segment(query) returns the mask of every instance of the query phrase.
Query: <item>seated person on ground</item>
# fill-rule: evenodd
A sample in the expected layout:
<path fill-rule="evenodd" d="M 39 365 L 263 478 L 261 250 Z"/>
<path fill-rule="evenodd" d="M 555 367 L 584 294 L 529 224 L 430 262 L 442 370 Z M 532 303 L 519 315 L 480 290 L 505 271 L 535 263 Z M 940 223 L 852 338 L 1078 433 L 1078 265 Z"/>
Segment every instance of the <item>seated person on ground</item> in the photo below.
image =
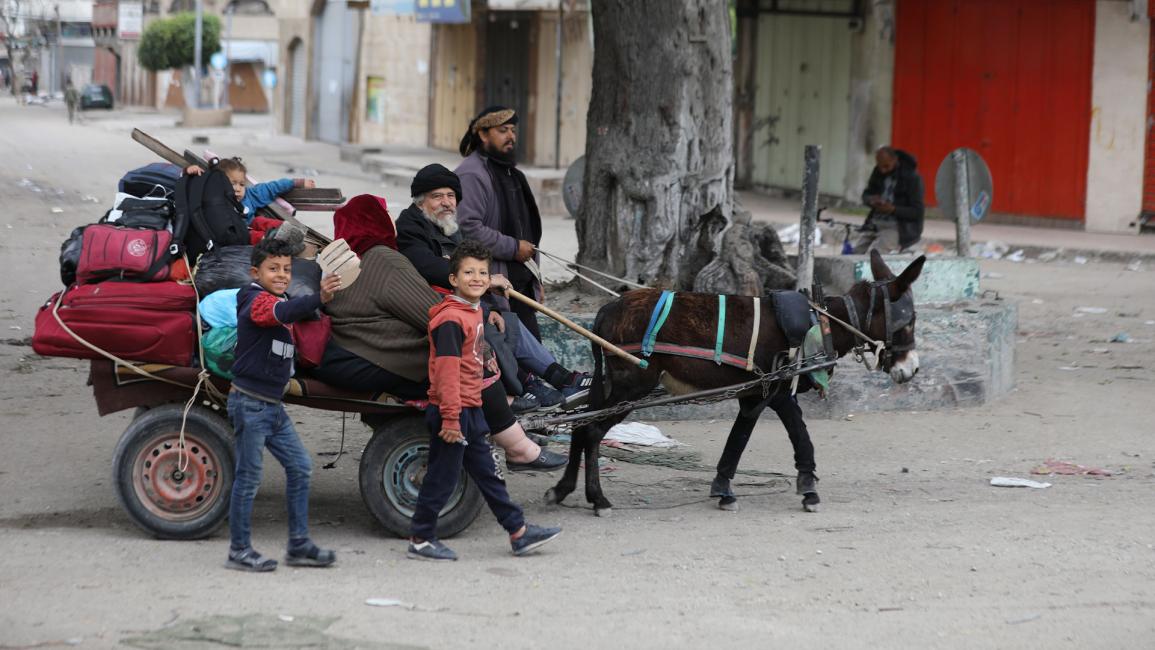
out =
<path fill-rule="evenodd" d="M 399 250 L 414 266 L 436 292 L 448 294 L 452 291 L 449 279 L 449 258 L 463 240 L 456 219 L 456 210 L 461 191 L 461 184 L 456 174 L 439 164 L 432 164 L 419 171 L 410 185 L 413 203 L 400 214 L 397 221 L 397 242 Z M 493 295 L 487 293 L 481 304 L 486 310 L 486 337 L 492 344 L 501 345 L 494 338 L 504 340 L 513 351 L 518 365 L 528 375 L 522 385 L 543 406 L 552 406 L 566 399 L 574 400 L 588 389 L 593 380 L 588 374 L 573 372 L 558 364 L 555 357 L 527 330 L 521 320 L 512 312 L 501 310 Z M 509 286 L 508 280 L 500 275 L 493 275 L 492 283 L 496 292 Z"/>
<path fill-rule="evenodd" d="M 900 252 L 914 246 L 921 238 L 924 220 L 923 182 L 917 170 L 917 162 L 909 152 L 885 146 L 876 151 L 876 164 L 862 196 L 863 203 L 871 209 L 866 221 L 860 230 L 860 237 L 854 247 L 855 254 L 864 254 L 875 248 L 882 253 Z"/>
<path fill-rule="evenodd" d="M 409 261 L 397 251 L 395 230 L 383 198 L 361 194 L 334 213 L 335 237 L 344 239 L 361 260 L 361 274 L 356 283 L 337 294 L 324 310 L 332 317 L 332 337 L 319 368 L 313 371 L 314 376 L 329 384 L 343 388 L 386 392 L 408 400 L 424 400 L 428 390 L 428 327 L 430 309 L 439 302 L 439 295 L 431 289 Z M 498 380 L 482 390 L 482 409 L 496 444 L 504 448 L 511 471 L 556 469 L 566 462 L 565 456 L 542 449 L 528 438 L 510 408 L 501 384 Z"/>

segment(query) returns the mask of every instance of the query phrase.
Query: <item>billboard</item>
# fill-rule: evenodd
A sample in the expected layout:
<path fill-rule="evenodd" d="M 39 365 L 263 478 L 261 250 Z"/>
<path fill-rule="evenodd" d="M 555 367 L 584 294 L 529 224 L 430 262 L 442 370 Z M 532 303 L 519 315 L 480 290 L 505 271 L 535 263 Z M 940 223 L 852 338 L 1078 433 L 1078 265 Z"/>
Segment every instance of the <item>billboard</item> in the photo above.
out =
<path fill-rule="evenodd" d="M 134 1 L 126 0 L 121 0 L 118 4 L 118 13 L 117 30 L 118 38 L 123 39 L 139 39 L 143 29 L 143 15 L 142 2 L 138 0 Z"/>
<path fill-rule="evenodd" d="M 435 23 L 470 23 L 470 0 L 416 0 L 415 8 L 418 22 Z"/>

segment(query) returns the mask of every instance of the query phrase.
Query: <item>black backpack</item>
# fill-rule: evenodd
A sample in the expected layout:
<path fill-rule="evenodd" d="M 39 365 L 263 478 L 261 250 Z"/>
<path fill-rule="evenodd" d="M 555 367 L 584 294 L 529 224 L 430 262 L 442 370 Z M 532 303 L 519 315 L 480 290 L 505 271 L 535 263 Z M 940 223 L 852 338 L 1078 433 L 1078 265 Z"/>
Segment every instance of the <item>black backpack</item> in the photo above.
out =
<path fill-rule="evenodd" d="M 176 212 L 188 225 L 183 241 L 191 264 L 202 254 L 226 246 L 249 244 L 248 228 L 243 216 L 243 207 L 235 198 L 230 181 L 225 173 L 213 165 L 200 176 L 190 175 L 183 177 L 176 187 Z"/>

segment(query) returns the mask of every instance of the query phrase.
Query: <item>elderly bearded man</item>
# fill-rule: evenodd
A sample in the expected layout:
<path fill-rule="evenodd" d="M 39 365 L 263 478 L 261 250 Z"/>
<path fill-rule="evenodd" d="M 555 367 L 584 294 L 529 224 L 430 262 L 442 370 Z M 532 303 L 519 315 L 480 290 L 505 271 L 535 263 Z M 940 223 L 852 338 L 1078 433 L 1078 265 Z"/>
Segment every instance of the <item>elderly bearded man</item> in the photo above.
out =
<path fill-rule="evenodd" d="M 458 176 L 440 164 L 432 164 L 419 171 L 412 181 L 411 192 L 414 202 L 400 214 L 396 222 L 398 248 L 435 290 L 445 293 L 450 291 L 448 258 L 463 240 L 457 219 L 457 207 L 462 189 Z M 526 328 L 516 315 L 502 309 L 501 296 L 490 293 L 481 301 L 487 313 L 486 338 L 502 358 L 501 347 L 511 349 L 517 367 L 525 373 L 524 391 L 533 396 L 543 406 L 552 406 L 564 401 L 575 403 L 588 392 L 592 379 L 588 374 L 572 372 L 559 364 L 553 356 Z M 492 286 L 504 288 L 511 284 L 505 277 L 495 272 L 491 277 Z M 503 368 L 503 378 L 516 373 L 516 369 Z M 515 394 L 520 393 L 516 382 L 506 382 Z"/>
<path fill-rule="evenodd" d="M 524 174 L 516 168 L 517 116 L 514 110 L 500 106 L 492 106 L 481 111 L 471 122 L 459 146 L 459 151 L 465 158 L 455 171 L 460 178 L 463 190 L 458 219 L 465 238 L 477 239 L 492 251 L 491 272 L 505 276 L 514 290 L 542 301 L 541 285 L 534 272 L 537 262 L 536 246 L 540 243 L 542 228 L 540 213 Z M 512 310 L 536 338 L 541 339 L 535 311 L 527 305 L 516 301 L 512 304 L 501 304 L 502 308 Z"/>

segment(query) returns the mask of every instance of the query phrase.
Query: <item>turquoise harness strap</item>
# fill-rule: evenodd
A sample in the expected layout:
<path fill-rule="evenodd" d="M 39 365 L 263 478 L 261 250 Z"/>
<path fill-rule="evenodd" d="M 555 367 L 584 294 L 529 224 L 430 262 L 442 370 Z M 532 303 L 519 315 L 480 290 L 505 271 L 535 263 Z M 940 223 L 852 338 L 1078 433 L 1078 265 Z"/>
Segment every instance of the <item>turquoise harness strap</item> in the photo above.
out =
<path fill-rule="evenodd" d="M 641 354 L 646 357 L 650 356 L 653 352 L 657 336 L 668 316 L 674 300 L 674 291 L 663 290 L 653 310 L 649 324 L 645 333 L 643 336 Z"/>
<path fill-rule="evenodd" d="M 715 346 L 714 351 L 714 362 L 720 366 L 722 362 L 722 353 L 726 316 L 726 295 L 718 294 L 719 306 L 719 312 Z"/>

